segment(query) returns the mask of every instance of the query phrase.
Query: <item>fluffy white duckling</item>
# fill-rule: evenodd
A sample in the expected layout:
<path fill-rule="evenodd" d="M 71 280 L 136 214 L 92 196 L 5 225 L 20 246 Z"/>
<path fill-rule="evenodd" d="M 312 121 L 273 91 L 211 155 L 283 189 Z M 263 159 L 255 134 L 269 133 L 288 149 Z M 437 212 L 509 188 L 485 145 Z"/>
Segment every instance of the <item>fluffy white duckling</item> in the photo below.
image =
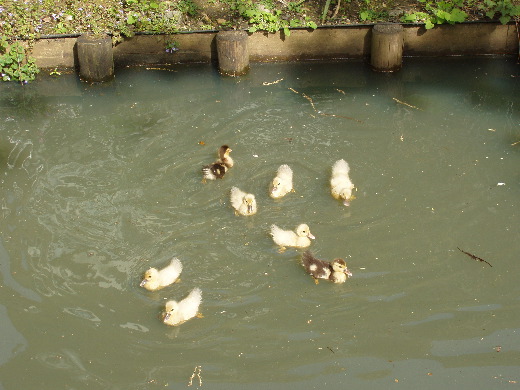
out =
<path fill-rule="evenodd" d="M 173 258 L 168 266 L 160 270 L 153 268 L 148 269 L 144 274 L 144 277 L 140 284 L 140 286 L 150 291 L 155 291 L 163 288 L 175 282 L 178 278 L 182 270 L 182 265 L 181 261 L 177 258 Z"/>
<path fill-rule="evenodd" d="M 352 200 L 356 198 L 351 194 L 354 188 L 354 184 L 352 182 L 349 177 L 349 173 L 350 169 L 349 164 L 344 160 L 342 159 L 335 162 L 332 168 L 332 173 L 330 183 L 332 196 L 336 199 L 343 200 L 343 204 L 349 207 L 351 199 Z"/>
<path fill-rule="evenodd" d="M 281 251 L 285 250 L 285 247 L 308 247 L 311 243 L 310 239 L 316 239 L 311 233 L 308 225 L 304 224 L 300 224 L 296 229 L 296 231 L 284 230 L 273 224 L 271 227 L 271 234 L 274 242 L 281 247 L 280 249 Z"/>
<path fill-rule="evenodd" d="M 337 258 L 330 262 L 318 259 L 312 255 L 310 251 L 306 251 L 302 256 L 302 264 L 307 272 L 314 278 L 316 284 L 318 284 L 318 279 L 326 279 L 338 284 L 343 283 L 352 275 L 343 259 Z"/>
<path fill-rule="evenodd" d="M 235 213 L 246 216 L 252 215 L 257 212 L 257 206 L 255 196 L 252 194 L 246 193 L 242 191 L 236 187 L 232 187 L 230 193 L 231 206 L 235 209 Z"/>
<path fill-rule="evenodd" d="M 188 320 L 196 316 L 201 316 L 198 313 L 198 309 L 202 299 L 200 288 L 194 288 L 189 294 L 188 296 L 179 302 L 172 300 L 166 302 L 163 314 L 163 321 L 166 325 L 175 326 L 179 325 Z"/>
<path fill-rule="evenodd" d="M 291 168 L 287 164 L 283 164 L 278 168 L 276 176 L 272 181 L 270 185 L 270 196 L 273 198 L 280 198 L 284 196 L 290 192 L 294 191 L 293 186 L 293 172 Z"/>
<path fill-rule="evenodd" d="M 233 159 L 229 155 L 232 150 L 228 145 L 222 145 L 217 152 L 219 157 L 216 162 L 208 165 L 203 166 L 202 170 L 203 174 L 203 183 L 207 180 L 211 180 L 222 179 L 229 168 L 233 167 L 234 163 Z"/>

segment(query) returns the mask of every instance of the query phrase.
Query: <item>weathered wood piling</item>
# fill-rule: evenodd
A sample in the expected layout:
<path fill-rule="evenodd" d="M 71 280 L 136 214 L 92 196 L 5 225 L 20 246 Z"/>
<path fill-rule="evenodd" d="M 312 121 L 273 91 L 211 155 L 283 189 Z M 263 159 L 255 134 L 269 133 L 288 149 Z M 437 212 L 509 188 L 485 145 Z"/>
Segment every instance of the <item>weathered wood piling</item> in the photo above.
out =
<path fill-rule="evenodd" d="M 244 31 L 222 31 L 216 34 L 216 38 L 219 70 L 222 75 L 237 76 L 242 75 L 248 72 L 249 68 L 248 34 Z"/>
<path fill-rule="evenodd" d="M 89 34 L 83 34 L 77 40 L 77 51 L 79 66 L 79 75 L 82 80 L 89 82 L 101 82 L 111 80 L 114 76 L 114 60 L 112 46 L 112 41 L 110 37 L 106 35 L 102 36 L 96 36 Z"/>
<path fill-rule="evenodd" d="M 373 70 L 383 72 L 393 72 L 399 70 L 402 66 L 402 61 L 404 41 L 404 30 L 402 25 L 391 23 L 381 23 L 375 25 L 372 29 L 371 54 L 371 65 Z"/>

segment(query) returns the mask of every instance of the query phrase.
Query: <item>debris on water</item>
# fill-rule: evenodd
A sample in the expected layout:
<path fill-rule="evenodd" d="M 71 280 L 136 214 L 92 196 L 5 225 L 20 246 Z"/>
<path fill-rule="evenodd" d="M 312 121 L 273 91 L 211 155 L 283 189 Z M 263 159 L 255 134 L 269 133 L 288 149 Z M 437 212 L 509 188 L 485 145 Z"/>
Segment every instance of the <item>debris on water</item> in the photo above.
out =
<path fill-rule="evenodd" d="M 412 108 L 422 111 L 423 111 L 422 109 L 407 103 L 401 101 L 395 98 L 391 98 L 396 102 L 409 107 Z"/>
<path fill-rule="evenodd" d="M 458 247 L 457 248 L 458 250 L 472 258 L 472 259 L 477 260 L 483 262 L 487 264 L 491 267 L 493 266 L 487 261 L 481 258 L 463 250 Z"/>
<path fill-rule="evenodd" d="M 272 82 L 263 82 L 262 85 L 266 86 L 276 84 L 284 80 L 284 78 L 282 78 L 277 80 L 276 80 Z"/>

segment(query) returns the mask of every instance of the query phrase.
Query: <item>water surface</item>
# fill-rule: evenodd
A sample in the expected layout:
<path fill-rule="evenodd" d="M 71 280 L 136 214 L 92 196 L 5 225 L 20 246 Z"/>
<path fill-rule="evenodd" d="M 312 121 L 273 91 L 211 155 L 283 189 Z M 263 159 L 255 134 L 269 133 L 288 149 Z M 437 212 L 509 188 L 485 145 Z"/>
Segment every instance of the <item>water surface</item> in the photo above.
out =
<path fill-rule="evenodd" d="M 381 388 L 501 388 L 520 383 L 520 289 L 518 279 L 520 184 L 520 88 L 518 65 L 509 58 L 482 59 L 408 59 L 398 74 L 375 74 L 363 63 L 255 64 L 245 78 L 221 78 L 210 65 L 180 66 L 162 70 L 131 69 L 118 71 L 114 83 L 90 86 L 78 82 L 75 75 L 41 79 L 24 87 L 0 84 L 0 263 L 1 389 L 146 389 L 199 387 L 211 389 Z M 320 258 L 344 257 L 354 275 L 344 284 L 314 283 L 299 264 L 301 249 L 278 252 L 267 232 L 271 223 L 289 229 L 305 221 L 316 238 L 310 249 Z M 166 299 L 181 299 L 196 285 L 203 290 L 202 317 L 173 328 L 163 325 L 158 316 Z M 141 275 L 149 266 L 163 266 L 175 255 L 185 264 L 180 283 L 154 293 L 139 288 Z M 356 198 L 348 209 L 330 196 L 328 184 L 332 164 L 341 157 L 350 163 Z M 228 143 L 237 164 L 222 181 L 201 183 L 200 166 L 214 160 L 218 146 Z M 283 162 L 293 167 L 296 192 L 276 201 L 268 198 L 267 185 Z M 235 185 L 256 195 L 260 211 L 250 218 L 235 216 L 229 204 L 229 189 Z M 465 255 L 457 247 L 489 262 L 492 266 Z"/>

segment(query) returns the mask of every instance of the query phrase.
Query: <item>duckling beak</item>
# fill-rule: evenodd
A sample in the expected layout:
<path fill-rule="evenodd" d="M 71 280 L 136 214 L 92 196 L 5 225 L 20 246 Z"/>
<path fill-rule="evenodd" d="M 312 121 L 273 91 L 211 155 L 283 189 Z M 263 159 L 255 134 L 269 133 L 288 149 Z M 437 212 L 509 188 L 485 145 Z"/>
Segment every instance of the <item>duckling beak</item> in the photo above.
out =
<path fill-rule="evenodd" d="M 142 287 L 146 284 L 147 280 L 145 279 L 143 279 L 140 284 L 140 287 Z"/>
<path fill-rule="evenodd" d="M 309 232 L 308 234 L 308 238 L 313 239 L 315 239 L 315 237 L 316 236 L 312 235 L 313 234 Z"/>
<path fill-rule="evenodd" d="M 350 198 L 349 200 L 345 200 L 343 201 L 343 205 L 348 206 L 346 207 L 350 206 Z"/>
<path fill-rule="evenodd" d="M 170 313 L 165 313 L 164 318 L 163 320 L 165 321 L 169 319 L 171 315 Z"/>
<path fill-rule="evenodd" d="M 253 205 L 250 203 L 248 203 L 247 208 L 248 213 L 251 213 L 253 209 Z"/>
<path fill-rule="evenodd" d="M 344 272 L 347 276 L 348 277 L 352 277 L 352 275 L 351 271 L 348 270 L 348 268 L 345 268 Z"/>

